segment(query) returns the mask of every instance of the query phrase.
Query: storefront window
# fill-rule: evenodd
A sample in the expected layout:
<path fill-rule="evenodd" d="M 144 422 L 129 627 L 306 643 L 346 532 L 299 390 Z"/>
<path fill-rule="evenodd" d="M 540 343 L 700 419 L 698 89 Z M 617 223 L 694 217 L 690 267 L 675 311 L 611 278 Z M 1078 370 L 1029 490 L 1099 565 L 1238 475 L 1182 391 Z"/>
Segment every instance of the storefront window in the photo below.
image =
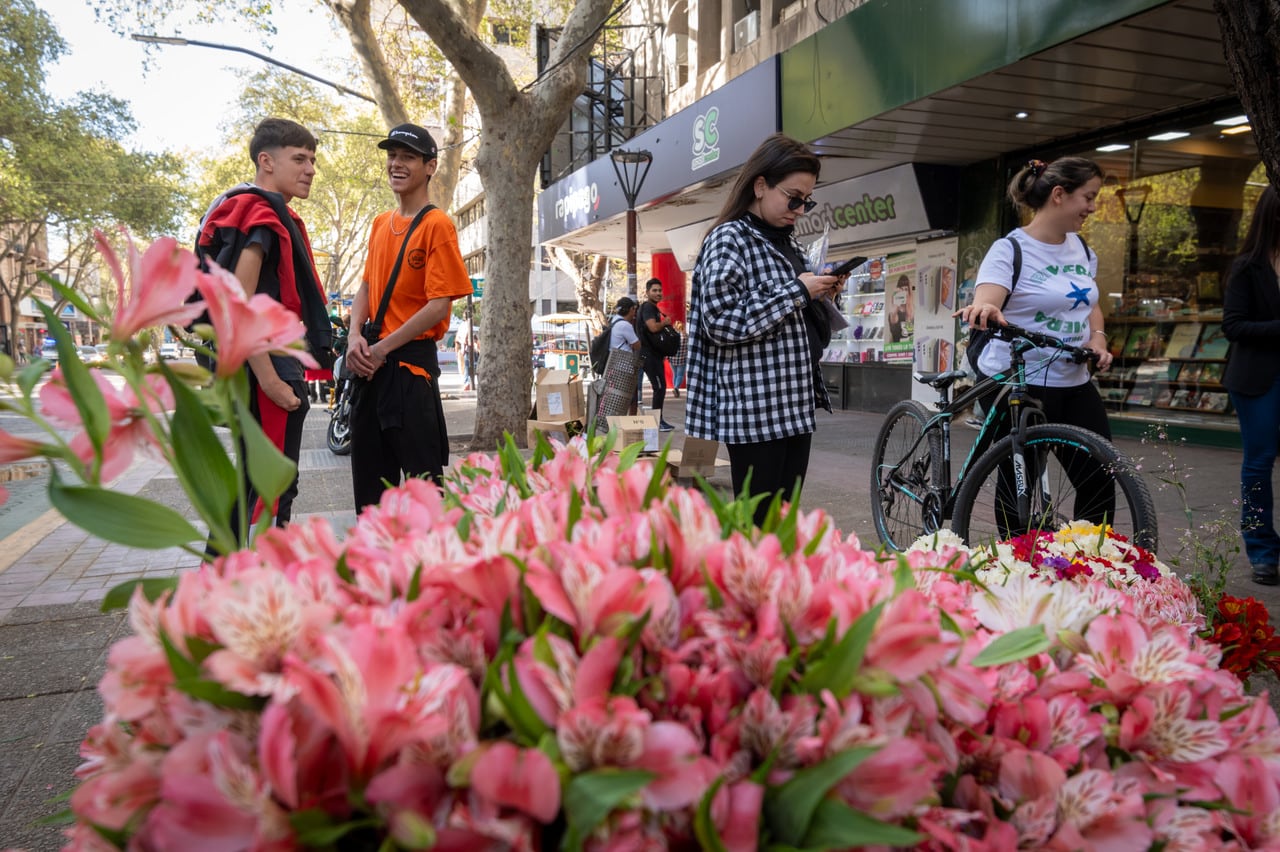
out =
<path fill-rule="evenodd" d="M 1221 332 L 1223 284 L 1240 245 L 1259 193 L 1266 184 L 1266 175 L 1244 117 L 1224 116 L 1222 122 L 1171 130 L 1137 139 L 1118 139 L 1093 151 L 1078 152 L 1099 162 L 1107 176 L 1096 210 L 1080 233 L 1098 259 L 1098 279 L 1111 349 L 1117 360 L 1111 373 L 1098 376 L 1103 395 L 1118 416 L 1233 427 L 1227 391 L 1219 383 L 1228 348 Z"/>

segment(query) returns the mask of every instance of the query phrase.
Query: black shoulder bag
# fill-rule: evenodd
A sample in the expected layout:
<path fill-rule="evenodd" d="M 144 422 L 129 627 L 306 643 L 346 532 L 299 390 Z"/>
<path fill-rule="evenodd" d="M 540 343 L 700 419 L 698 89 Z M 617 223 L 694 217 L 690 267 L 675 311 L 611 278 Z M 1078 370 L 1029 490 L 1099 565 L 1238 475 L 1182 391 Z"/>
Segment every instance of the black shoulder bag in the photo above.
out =
<path fill-rule="evenodd" d="M 409 226 L 381 299 L 377 313 L 373 319 L 366 320 L 361 329 L 362 336 L 371 347 L 380 339 L 384 319 L 388 308 L 410 238 L 420 222 L 429 211 L 436 208 L 434 204 L 428 204 L 414 217 Z"/>

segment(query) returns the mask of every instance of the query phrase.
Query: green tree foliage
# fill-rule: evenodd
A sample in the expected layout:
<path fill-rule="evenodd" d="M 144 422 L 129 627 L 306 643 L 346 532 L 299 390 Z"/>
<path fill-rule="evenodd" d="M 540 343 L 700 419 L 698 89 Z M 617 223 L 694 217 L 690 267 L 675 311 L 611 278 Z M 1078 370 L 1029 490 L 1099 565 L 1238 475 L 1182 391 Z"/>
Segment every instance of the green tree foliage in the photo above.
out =
<path fill-rule="evenodd" d="M 189 212 L 193 227 L 214 197 L 232 185 L 253 178 L 254 168 L 248 154 L 248 142 L 257 123 L 266 116 L 286 117 L 307 126 L 317 137 L 317 173 L 309 198 L 292 203 L 305 220 L 316 254 L 317 266 L 327 290 L 350 297 L 358 286 L 363 269 L 369 231 L 375 214 L 395 204 L 385 180 L 385 157 L 375 144 L 386 135 L 380 117 L 375 109 L 355 105 L 354 100 L 331 97 L 325 90 L 297 76 L 268 68 L 249 77 L 238 101 L 238 114 L 229 122 L 222 154 L 200 162 L 200 176 Z"/>
<path fill-rule="evenodd" d="M 98 277 L 90 260 L 93 229 L 123 224 L 143 239 L 174 230 L 183 208 L 183 163 L 172 155 L 130 150 L 121 142 L 136 126 L 126 103 L 103 93 L 82 92 L 62 103 L 44 91 L 46 65 L 65 53 L 65 45 L 46 14 L 28 0 L 0 4 L 0 43 L 9 61 L 0 65 L 0 204 L 0 239 L 17 264 L 16 272 L 0 279 L 0 290 L 13 306 L 39 286 L 38 271 L 42 268 L 95 299 Z M 11 326 L 15 318 L 11 314 L 0 319 Z"/>

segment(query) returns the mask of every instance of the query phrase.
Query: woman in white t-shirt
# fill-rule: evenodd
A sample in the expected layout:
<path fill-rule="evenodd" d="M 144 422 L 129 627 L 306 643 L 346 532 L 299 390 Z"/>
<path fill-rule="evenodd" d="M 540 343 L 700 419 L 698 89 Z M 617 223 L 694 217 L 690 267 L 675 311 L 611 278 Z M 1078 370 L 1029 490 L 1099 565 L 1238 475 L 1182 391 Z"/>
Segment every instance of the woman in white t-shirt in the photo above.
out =
<path fill-rule="evenodd" d="M 1009 197 L 1020 210 L 1033 212 L 1029 223 L 993 243 L 979 269 L 973 303 L 955 314 L 979 329 L 1009 323 L 1054 336 L 1097 353 L 1099 370 L 1109 369 L 1112 357 L 1108 350 L 1096 276 L 1096 257 L 1077 233 L 1095 209 L 1104 174 L 1097 164 L 1085 158 L 1067 157 L 1048 164 L 1033 159 L 1014 176 L 1008 188 Z M 1076 364 L 1056 350 L 1033 349 L 1024 354 L 1029 393 L 1041 402 L 1048 422 L 1081 426 L 1110 439 L 1110 426 L 1100 394 L 1091 380 L 1087 364 Z M 1114 488 L 1110 478 L 1092 471 L 1075 471 L 1071 478 L 1078 495 L 1077 507 L 1088 507 L 1083 518 L 1097 523 L 1114 514 Z M 994 375 L 1010 367 L 1009 343 L 992 338 L 983 350 L 976 366 L 982 375 Z M 1017 240 L 1022 255 L 1020 271 L 1014 282 L 1014 247 L 1009 240 Z M 1009 433 L 1010 419 L 1005 415 L 997 425 L 996 438 Z M 984 401 L 984 410 L 995 401 L 995 394 Z"/>

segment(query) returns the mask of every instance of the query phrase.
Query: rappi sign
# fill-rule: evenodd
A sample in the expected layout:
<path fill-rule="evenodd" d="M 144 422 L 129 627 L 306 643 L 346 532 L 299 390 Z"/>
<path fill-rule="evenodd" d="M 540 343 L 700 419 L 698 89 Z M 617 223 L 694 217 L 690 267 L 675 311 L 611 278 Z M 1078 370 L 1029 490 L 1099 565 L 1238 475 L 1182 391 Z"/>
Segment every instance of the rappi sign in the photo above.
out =
<path fill-rule="evenodd" d="M 577 222 L 573 221 L 585 216 L 590 211 L 598 210 L 600 202 L 600 197 L 597 183 L 593 181 L 589 184 L 580 186 L 559 197 L 555 204 L 555 216 L 562 224 L 566 231 L 586 223 L 585 218 Z"/>

